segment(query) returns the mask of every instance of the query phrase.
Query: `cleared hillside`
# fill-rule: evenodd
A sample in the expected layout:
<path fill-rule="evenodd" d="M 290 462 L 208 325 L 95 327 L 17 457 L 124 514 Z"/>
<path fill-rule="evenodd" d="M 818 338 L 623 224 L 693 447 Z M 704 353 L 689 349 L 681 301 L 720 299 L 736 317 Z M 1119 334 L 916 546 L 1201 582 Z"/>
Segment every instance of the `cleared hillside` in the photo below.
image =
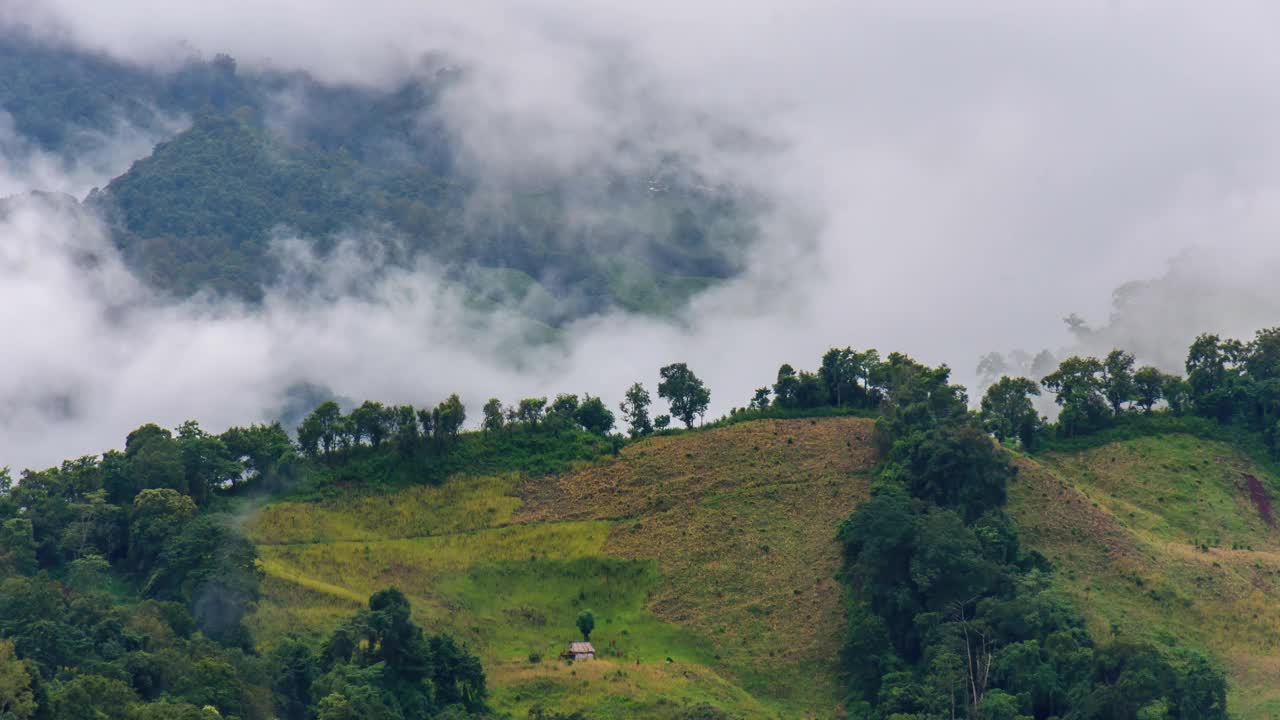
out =
<path fill-rule="evenodd" d="M 377 588 L 396 583 L 411 597 L 421 621 L 465 639 L 484 659 L 497 707 L 522 715 L 533 705 L 590 711 L 593 717 L 675 717 L 686 707 L 709 702 L 739 717 L 828 717 L 839 701 L 834 660 L 843 634 L 842 589 L 834 579 L 840 560 L 834 528 L 869 491 L 871 422 L 861 418 L 760 421 L 700 433 L 654 438 L 626 447 L 620 457 L 558 477 L 526 479 L 517 474 L 483 478 L 455 477 L 439 487 L 416 487 L 394 495 L 349 497 L 321 503 L 277 503 L 247 519 L 246 530 L 258 544 L 268 579 L 254 630 L 266 645 L 288 632 L 319 639 Z M 569 666 L 554 658 L 576 634 L 573 618 L 586 607 L 598 617 L 593 640 L 604 656 L 594 663 Z"/>
<path fill-rule="evenodd" d="M 844 634 L 842 589 L 834 579 L 840 560 L 834 529 L 868 493 L 874 456 L 868 419 L 762 420 L 698 433 L 652 438 L 625 448 L 620 456 L 556 477 L 455 477 L 438 487 L 415 487 L 393 495 L 349 496 L 321 503 L 278 503 L 260 510 L 245 526 L 258 544 L 269 579 L 254 630 L 267 645 L 287 631 L 318 638 L 380 586 L 396 583 L 410 595 L 423 622 L 463 637 L 484 659 L 498 707 L 521 716 L 533 705 L 586 710 L 594 717 L 679 717 L 684 708 L 710 702 L 739 717 L 828 717 L 840 700 L 834 661 Z M 1130 637 L 1206 651 L 1229 669 L 1233 713 L 1245 719 L 1274 717 L 1280 706 L 1280 532 L 1271 525 L 1258 499 L 1275 497 L 1275 478 L 1230 445 L 1179 433 L 1113 443 L 1082 451 L 1021 457 L 1009 504 L 1026 545 L 1050 558 L 1057 569 L 1054 582 L 1086 615 L 1096 638 Z M 572 620 L 586 607 L 597 615 L 593 640 L 605 656 L 595 663 L 568 665 L 554 658 L 575 633 Z"/>
<path fill-rule="evenodd" d="M 1270 524 L 1257 499 L 1276 497 L 1276 480 L 1229 444 L 1175 434 L 1117 442 L 1088 450 L 1021 461 L 1020 477 L 1011 487 L 1010 508 L 1019 523 L 1024 541 L 1050 558 L 1058 569 L 1056 582 L 1089 618 L 1095 637 L 1141 637 L 1167 647 L 1191 647 L 1207 651 L 1227 667 L 1232 686 L 1230 710 L 1240 718 L 1270 718 L 1280 715 L 1280 531 Z"/>

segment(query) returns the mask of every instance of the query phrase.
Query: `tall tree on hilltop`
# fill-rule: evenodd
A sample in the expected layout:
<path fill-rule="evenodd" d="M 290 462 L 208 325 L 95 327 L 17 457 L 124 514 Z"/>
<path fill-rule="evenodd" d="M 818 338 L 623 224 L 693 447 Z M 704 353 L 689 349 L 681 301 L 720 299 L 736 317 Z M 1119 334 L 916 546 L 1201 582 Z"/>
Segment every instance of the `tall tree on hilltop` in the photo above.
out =
<path fill-rule="evenodd" d="M 585 430 L 593 434 L 603 436 L 609 433 L 615 425 L 615 417 L 600 398 L 587 394 L 575 412 L 574 417 L 575 422 Z"/>
<path fill-rule="evenodd" d="M 1190 386 L 1191 396 L 1198 414 L 1224 421 L 1228 420 L 1235 410 L 1235 397 L 1239 380 L 1238 366 L 1245 354 L 1245 348 L 1238 340 L 1223 340 L 1218 335 L 1204 334 L 1197 337 L 1190 347 L 1185 365 L 1187 382 Z"/>
<path fill-rule="evenodd" d="M 355 439 L 357 444 L 363 439 L 367 439 L 372 446 L 379 447 L 390 432 L 390 418 L 386 409 L 381 403 L 373 401 L 366 401 L 351 412 L 351 420 L 354 425 Z"/>
<path fill-rule="evenodd" d="M 455 439 L 465 422 L 466 416 L 465 407 L 455 392 L 437 407 L 438 413 L 436 424 L 437 433 L 451 440 Z"/>
<path fill-rule="evenodd" d="M 576 394 L 562 393 L 557 395 L 547 412 L 545 420 L 548 427 L 557 434 L 575 423 L 574 416 L 578 409 L 580 401 Z"/>
<path fill-rule="evenodd" d="M 1134 381 L 1135 403 L 1143 409 L 1144 413 L 1150 413 L 1154 405 L 1164 398 L 1164 388 L 1167 381 L 1167 376 L 1156 368 L 1149 366 L 1145 366 L 1138 369 L 1134 374 Z"/>
<path fill-rule="evenodd" d="M 1062 409 L 1057 423 L 1067 437 L 1093 430 L 1101 426 L 1108 413 L 1108 406 L 1103 394 L 1103 383 L 1100 375 L 1103 371 L 1103 363 L 1097 359 L 1072 356 L 1064 360 L 1054 372 L 1041 379 L 1042 386 L 1055 394 L 1055 401 Z"/>
<path fill-rule="evenodd" d="M 628 424 L 628 430 L 631 437 L 636 438 L 653 433 L 653 425 L 649 416 L 649 409 L 651 402 L 651 396 L 641 383 L 635 382 L 626 392 L 619 408 Z"/>
<path fill-rule="evenodd" d="M 842 349 L 832 348 L 823 355 L 819 373 L 828 396 L 828 402 L 833 405 L 842 406 L 850 402 L 856 389 L 857 375 L 857 353 L 848 347 Z"/>
<path fill-rule="evenodd" d="M 1030 398 L 1041 394 L 1039 387 L 1034 381 L 1024 378 L 1011 378 L 1006 376 L 1001 378 L 988 389 L 981 402 L 980 418 L 985 429 L 1002 442 L 1017 438 L 1028 451 L 1033 446 L 1035 435 L 1040 425 L 1040 418 Z"/>
<path fill-rule="evenodd" d="M 482 427 L 485 432 L 497 431 L 502 429 L 504 422 L 502 405 L 498 398 L 490 398 L 482 408 L 483 418 Z"/>
<path fill-rule="evenodd" d="M 1133 370 L 1135 359 L 1132 354 L 1116 348 L 1110 352 L 1103 363 L 1103 373 L 1102 380 L 1104 393 L 1115 415 L 1122 415 L 1124 403 L 1132 401 L 1135 393 Z"/>
<path fill-rule="evenodd" d="M 401 456 L 408 457 L 412 455 L 417 447 L 419 438 L 417 421 L 414 408 L 410 405 L 401 405 L 392 409 L 393 424 L 396 447 Z"/>
<path fill-rule="evenodd" d="M 342 416 L 341 410 L 336 402 L 329 400 L 319 405 L 300 425 L 297 432 L 299 443 L 306 454 L 314 456 L 319 447 L 326 457 L 331 455 L 339 435 Z"/>
<path fill-rule="evenodd" d="M 710 392 L 699 378 L 683 363 L 676 363 L 660 368 L 661 381 L 658 387 L 658 395 L 669 402 L 673 414 L 683 422 L 687 428 L 691 428 L 695 417 L 703 417 L 709 405 Z"/>
<path fill-rule="evenodd" d="M 766 411 L 771 405 L 771 389 L 768 387 L 761 387 L 756 389 L 750 404 L 751 409 L 759 411 Z"/>
<path fill-rule="evenodd" d="M 799 393 L 800 381 L 795 369 L 789 364 L 785 363 L 779 367 L 773 387 L 773 391 L 775 398 L 775 404 L 781 407 L 788 408 L 795 407 Z"/>
<path fill-rule="evenodd" d="M 188 490 L 194 501 L 199 505 L 206 505 L 212 493 L 234 482 L 244 470 L 240 463 L 232 457 L 224 442 L 218 437 L 204 432 L 195 421 L 188 420 L 179 427 L 179 434 L 176 441 L 182 462 Z"/>
<path fill-rule="evenodd" d="M 1251 378 L 1256 381 L 1263 381 L 1280 379 L 1280 326 L 1257 331 L 1255 339 L 1247 345 L 1243 361 L 1244 369 Z"/>
<path fill-rule="evenodd" d="M 517 412 L 520 421 L 532 429 L 536 429 L 543 416 L 544 410 L 547 404 L 547 397 L 540 397 L 538 398 L 526 398 L 519 401 Z"/>

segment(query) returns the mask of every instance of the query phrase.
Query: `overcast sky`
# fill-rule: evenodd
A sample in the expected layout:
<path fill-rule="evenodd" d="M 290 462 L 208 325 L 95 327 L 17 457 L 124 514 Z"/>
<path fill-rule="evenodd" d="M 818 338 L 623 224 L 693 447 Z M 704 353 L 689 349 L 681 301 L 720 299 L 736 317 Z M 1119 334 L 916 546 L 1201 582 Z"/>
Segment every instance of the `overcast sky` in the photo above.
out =
<path fill-rule="evenodd" d="M 677 323 L 611 315 L 570 327 L 568 349 L 526 356 L 518 370 L 499 358 L 509 338 L 509 319 L 471 317 L 428 267 L 391 275 L 369 298 L 336 302 L 280 291 L 259 310 L 195 301 L 175 306 L 156 303 L 118 263 L 93 224 L 33 206 L 0 227 L 0 410 L 0 463 L 21 467 L 118 446 L 129 429 L 151 419 L 171 425 L 193 416 L 213 428 L 270 417 L 291 382 L 320 382 L 345 397 L 424 404 L 460 390 L 475 413 L 485 398 L 586 390 L 614 402 L 638 378 L 654 387 L 658 365 L 682 359 L 707 379 L 717 413 L 742 403 L 786 361 L 809 368 L 829 345 L 877 346 L 951 364 L 967 382 L 981 353 L 991 350 L 1061 348 L 1071 343 L 1060 318 L 1076 311 L 1103 329 L 1095 344 L 1131 344 L 1150 361 L 1174 367 L 1191 336 L 1208 329 L 1237 335 L 1279 322 L 1280 190 L 1280 46 L 1269 36 L 1280 17 L 1266 4 L 1076 2 L 1059 4 L 746 1 L 616 3 L 603 0 L 445 3 L 312 0 L 177 1 L 0 0 L 0 23 L 21 23 L 82 47 L 162 68 L 189 54 L 231 53 L 244 66 L 300 67 L 332 81 L 387 84 L 403 76 L 425 52 L 442 52 L 470 72 L 445 99 L 446 118 L 481 173 L 565 172 L 606 162 L 621 137 L 682 151 L 708 176 L 764 192 L 775 206 L 745 276 L 702 297 Z M 125 170 L 153 141 L 122 127 L 111 152 L 68 169 L 42 158 L 0 121 L 0 192 L 42 188 L 80 193 Z M 758 139 L 749 150 L 723 146 L 715 137 L 729 127 Z M 106 260 L 93 269 L 75 266 L 76 250 L 90 245 Z M 325 265 L 337 277 L 365 271 L 355 258 Z M 1113 290 L 1133 281 L 1122 304 L 1113 309 Z"/>

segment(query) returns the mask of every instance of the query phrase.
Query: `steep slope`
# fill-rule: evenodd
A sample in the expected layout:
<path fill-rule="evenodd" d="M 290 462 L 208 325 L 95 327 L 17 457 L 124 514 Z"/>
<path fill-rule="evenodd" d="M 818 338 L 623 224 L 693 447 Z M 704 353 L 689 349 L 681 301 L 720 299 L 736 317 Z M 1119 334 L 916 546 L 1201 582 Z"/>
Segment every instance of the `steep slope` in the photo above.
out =
<path fill-rule="evenodd" d="M 438 487 L 417 487 L 389 496 L 347 496 L 321 503 L 278 503 L 262 509 L 247 521 L 268 573 L 267 596 L 255 619 L 259 639 L 268 645 L 287 631 L 318 638 L 376 589 L 395 582 L 411 594 L 422 621 L 465 638 L 484 658 L 499 708 L 522 716 L 531 706 L 587 710 L 592 717 L 678 717 L 685 707 L 709 702 L 738 717 L 827 717 L 841 698 L 834 661 L 845 631 L 835 528 L 868 493 L 873 461 L 870 421 L 853 418 L 757 421 L 698 433 L 652 438 L 625 448 L 620 456 L 558 477 L 455 477 Z M 1273 717 L 1280 706 L 1280 536 L 1258 504 L 1278 491 L 1274 476 L 1231 445 L 1180 433 L 1109 443 L 1087 450 L 1020 457 L 1009 500 L 1025 545 L 1048 556 L 1057 569 L 1054 582 L 1087 617 L 1095 638 L 1140 637 L 1164 646 L 1197 649 L 1225 664 L 1232 684 L 1231 711 L 1242 719 Z M 565 665 L 554 657 L 574 635 L 573 619 L 585 607 L 597 614 L 594 641 L 604 656 L 596 663 Z"/>
<path fill-rule="evenodd" d="M 594 717 L 675 717 L 686 706 L 710 702 L 738 717 L 829 716 L 839 700 L 834 661 L 843 632 L 842 592 L 834 577 L 840 563 L 834 528 L 869 490 L 871 421 L 853 418 L 763 421 L 692 434 L 654 438 L 625 448 L 619 458 L 555 478 L 456 477 L 439 487 L 417 487 L 392 496 L 346 497 L 322 503 L 279 503 L 259 510 L 245 525 L 259 546 L 268 580 L 254 630 L 267 645 L 288 632 L 319 638 L 376 588 L 395 583 L 410 595 L 423 622 L 463 637 L 482 655 L 495 690 L 494 705 L 522 716 L 535 703 L 563 710 L 588 709 Z M 566 665 L 554 658 L 575 635 L 574 617 L 586 607 L 598 617 L 593 640 L 603 656 L 595 663 Z"/>
<path fill-rule="evenodd" d="M 1021 475 L 1011 488 L 1010 508 L 1019 523 L 1024 542 L 1046 555 L 1057 566 L 1056 582 L 1088 617 L 1095 635 L 1144 638 L 1167 647 L 1189 647 L 1208 652 L 1226 666 L 1232 684 L 1231 711 L 1240 718 L 1270 718 L 1280 712 L 1280 558 L 1280 535 L 1256 500 L 1276 496 L 1276 480 L 1244 454 L 1224 443 L 1177 434 L 1116 442 L 1088 450 L 1020 460 Z"/>

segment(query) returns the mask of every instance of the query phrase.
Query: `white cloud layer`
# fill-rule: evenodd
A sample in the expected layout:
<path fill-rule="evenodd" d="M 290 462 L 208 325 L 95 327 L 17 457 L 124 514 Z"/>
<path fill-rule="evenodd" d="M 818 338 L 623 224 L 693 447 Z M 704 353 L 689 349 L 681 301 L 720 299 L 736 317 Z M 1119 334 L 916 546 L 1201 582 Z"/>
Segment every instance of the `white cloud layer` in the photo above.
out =
<path fill-rule="evenodd" d="M 8 351 L 0 362 L 0 464 L 40 464 L 114 445 L 140 422 L 199 418 L 212 428 L 261 418 L 278 406 L 284 386 L 317 381 L 348 397 L 424 404 L 456 388 L 475 409 L 491 394 L 508 400 L 535 392 L 592 391 L 613 400 L 636 378 L 653 385 L 659 364 L 683 359 L 708 380 L 717 411 L 742 402 L 785 361 L 809 367 L 830 344 L 899 349 L 967 371 L 987 349 L 1057 347 L 1070 342 L 1059 319 L 1071 311 L 1106 323 L 1113 289 L 1136 279 L 1154 281 L 1121 304 L 1097 344 L 1131 343 L 1152 361 L 1173 365 L 1192 335 L 1209 329 L 1238 334 L 1279 322 L 1277 215 L 1280 211 L 1280 89 L 1274 82 L 1280 51 L 1268 33 L 1278 11 L 1262 6 L 1089 2 L 1017 7 L 1009 3 L 680 2 L 618 3 L 603 0 L 441 3 L 382 0 L 228 0 L 219 3 L 70 0 L 0 0 L 0 22 L 33 26 L 67 41 L 141 63 L 164 64 L 189 51 L 231 53 L 242 63 L 304 68 L 331 80 L 385 84 L 409 70 L 424 51 L 441 51 L 469 69 L 466 82 L 446 99 L 447 117 L 478 169 L 494 177 L 626 163 L 613 153 L 620 139 L 682 151 L 710 178 L 743 183 L 767 195 L 777 209 L 744 277 L 701 298 L 678 324 L 612 314 L 569 327 L 564 346 L 510 362 L 511 319 L 477 319 L 428 268 L 389 274 L 360 298 L 330 301 L 279 289 L 260 310 L 196 301 L 174 306 L 157 303 L 129 277 L 92 227 L 31 208 L 0 226 L 0 331 Z M 98 164 L 98 176 L 45 163 L 0 126 L 9 167 L 0 172 L 0 189 L 52 188 L 80 192 L 123 168 Z M 767 153 L 724 143 L 723 127 L 768 142 Z M 87 242 L 101 262 L 88 271 L 74 261 Z"/>

